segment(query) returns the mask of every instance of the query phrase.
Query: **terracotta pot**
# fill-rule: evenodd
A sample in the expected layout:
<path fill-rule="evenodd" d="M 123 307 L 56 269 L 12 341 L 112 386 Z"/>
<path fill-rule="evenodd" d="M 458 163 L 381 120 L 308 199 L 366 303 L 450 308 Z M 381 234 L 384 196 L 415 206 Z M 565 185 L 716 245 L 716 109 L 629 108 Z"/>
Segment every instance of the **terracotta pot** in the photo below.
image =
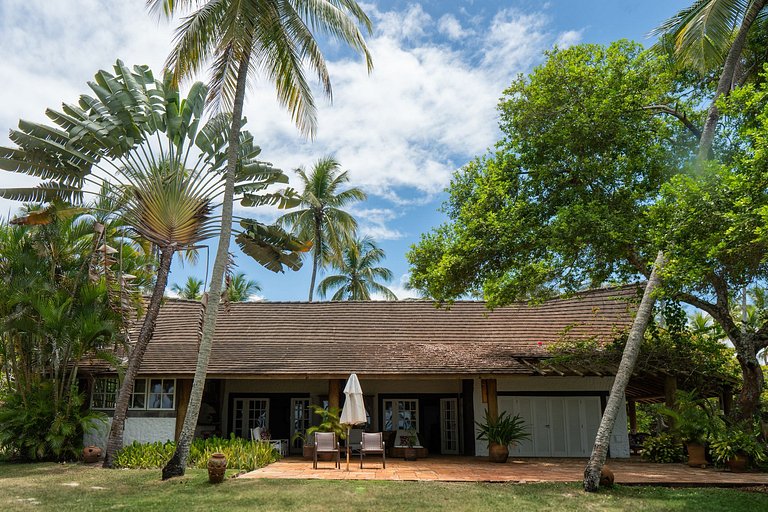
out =
<path fill-rule="evenodd" d="M 703 444 L 693 443 L 687 443 L 686 445 L 688 453 L 688 467 L 695 467 L 706 468 L 707 464 L 705 452 L 705 447 Z"/>
<path fill-rule="evenodd" d="M 417 459 L 417 452 L 415 448 L 411 447 L 406 447 L 403 452 L 404 454 L 404 460 L 407 461 L 416 461 Z"/>
<path fill-rule="evenodd" d="M 507 446 L 494 443 L 489 444 L 489 461 L 497 463 L 506 463 L 509 455 L 509 450 Z"/>
<path fill-rule="evenodd" d="M 305 445 L 304 444 L 302 453 L 305 460 L 313 460 L 314 454 L 314 446 L 310 445 Z"/>
<path fill-rule="evenodd" d="M 209 477 L 209 482 L 215 484 L 220 483 L 223 481 L 227 465 L 227 461 L 225 455 L 221 453 L 214 453 L 208 461 L 207 466 Z"/>
<path fill-rule="evenodd" d="M 615 476 L 611 469 L 607 466 L 603 466 L 600 477 L 599 484 L 600 487 L 612 487 L 615 480 Z"/>
<path fill-rule="evenodd" d="M 89 463 L 94 463 L 99 461 L 102 452 L 101 448 L 91 445 L 93 446 L 88 446 L 83 448 L 83 458 L 84 462 Z"/>
<path fill-rule="evenodd" d="M 725 464 L 728 469 L 733 472 L 745 472 L 749 461 L 749 457 L 745 454 L 740 452 L 736 454 L 733 458 L 729 459 Z"/>

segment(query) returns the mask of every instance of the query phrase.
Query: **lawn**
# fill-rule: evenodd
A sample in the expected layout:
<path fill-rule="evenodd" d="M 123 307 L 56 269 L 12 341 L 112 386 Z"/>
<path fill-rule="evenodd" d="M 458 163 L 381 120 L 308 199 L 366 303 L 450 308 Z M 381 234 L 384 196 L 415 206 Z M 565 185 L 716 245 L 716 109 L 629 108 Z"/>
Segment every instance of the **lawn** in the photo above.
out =
<path fill-rule="evenodd" d="M 165 482 L 159 480 L 159 470 L 104 470 L 98 467 L 79 464 L 0 464 L 0 510 L 160 510 L 164 511 L 225 510 L 271 511 L 294 510 L 325 511 L 449 510 L 453 511 L 508 510 L 542 511 L 547 510 L 717 511 L 768 510 L 768 494 L 732 489 L 674 489 L 655 487 L 619 487 L 593 495 L 584 494 L 576 484 L 503 484 L 371 481 L 330 481 L 229 479 L 217 486 L 208 484 L 205 470 L 189 470 L 186 477 Z"/>

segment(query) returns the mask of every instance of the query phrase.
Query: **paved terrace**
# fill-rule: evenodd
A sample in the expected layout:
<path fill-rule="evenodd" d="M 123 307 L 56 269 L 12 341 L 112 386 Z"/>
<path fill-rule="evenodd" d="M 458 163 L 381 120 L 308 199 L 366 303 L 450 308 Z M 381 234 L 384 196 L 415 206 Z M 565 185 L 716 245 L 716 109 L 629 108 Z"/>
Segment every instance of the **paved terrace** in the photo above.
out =
<path fill-rule="evenodd" d="M 381 462 L 372 457 L 366 459 L 363 470 L 359 469 L 359 458 L 353 457 L 350 463 L 350 470 L 346 472 L 346 462 L 342 459 L 342 470 L 334 469 L 334 462 L 319 462 L 317 471 L 312 469 L 312 462 L 298 457 L 289 457 L 261 469 L 244 474 L 241 478 L 365 480 L 488 482 L 532 483 L 537 482 L 581 482 L 586 459 L 511 459 L 505 464 L 489 463 L 486 458 L 435 456 L 408 462 L 401 459 L 387 459 L 387 469 L 381 469 Z M 691 468 L 683 464 L 658 464 L 626 459 L 612 460 L 606 465 L 614 471 L 616 483 L 626 485 L 701 486 L 727 487 L 768 485 L 768 473 L 732 473 L 711 468 Z"/>

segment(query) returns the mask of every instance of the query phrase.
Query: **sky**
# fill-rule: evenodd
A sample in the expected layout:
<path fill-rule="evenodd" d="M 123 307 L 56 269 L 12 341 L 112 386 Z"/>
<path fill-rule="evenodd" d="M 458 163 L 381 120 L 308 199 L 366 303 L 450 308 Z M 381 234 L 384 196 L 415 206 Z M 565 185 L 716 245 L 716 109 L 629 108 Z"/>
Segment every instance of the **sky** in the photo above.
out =
<path fill-rule="evenodd" d="M 248 92 L 244 113 L 248 120 L 244 128 L 252 132 L 263 153 L 259 157 L 288 172 L 294 187 L 299 186 L 292 170 L 303 165 L 307 170 L 321 157 L 333 155 L 349 173 L 351 186 L 362 187 L 369 199 L 348 209 L 358 219 L 360 235 L 371 235 L 388 255 L 383 263 L 395 275 L 389 287 L 400 299 L 418 295 L 405 287 L 408 277 L 407 251 L 421 236 L 447 220 L 440 210 L 452 173 L 477 156 L 485 154 L 499 138 L 497 104 L 502 92 L 521 73 L 527 73 L 543 61 L 545 50 L 583 43 L 606 44 L 623 37 L 651 45 L 647 33 L 692 0 L 556 0 L 548 1 L 450 0 L 360 2 L 374 24 L 374 32 L 367 40 L 375 66 L 369 75 L 361 59 L 333 41 L 322 41 L 333 86 L 333 103 L 318 95 L 318 134 L 312 142 L 302 138 L 286 111 L 278 105 L 270 83 L 257 79 Z M 45 121 L 44 109 L 75 101 L 99 69 L 110 69 L 118 57 L 128 65 L 147 64 L 159 75 L 179 20 L 157 19 L 144 10 L 144 0 L 1 0 L 0 11 L 0 146 L 9 146 L 8 132 L 21 120 Z M 273 301 L 307 300 L 311 269 L 309 258 L 300 272 L 271 273 L 241 253 L 233 242 L 237 272 L 244 272 L 263 286 L 256 298 Z M 211 239 L 208 258 L 204 249 L 196 266 L 178 261 L 173 265 L 170 283 L 183 283 L 190 274 L 203 279 L 212 265 L 217 241 Z M 237 209 L 235 213 L 271 223 L 281 212 L 275 209 Z M 0 171 L 0 187 L 34 184 L 30 178 Z M 12 216 L 20 204 L 0 199 L 0 216 Z"/>

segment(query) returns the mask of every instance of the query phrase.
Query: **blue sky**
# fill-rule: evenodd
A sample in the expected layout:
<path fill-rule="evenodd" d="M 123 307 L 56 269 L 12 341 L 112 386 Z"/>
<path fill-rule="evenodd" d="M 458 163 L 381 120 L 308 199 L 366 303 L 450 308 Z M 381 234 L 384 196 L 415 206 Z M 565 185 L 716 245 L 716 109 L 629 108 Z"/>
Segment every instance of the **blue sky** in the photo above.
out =
<path fill-rule="evenodd" d="M 408 271 L 405 252 L 421 235 L 445 220 L 439 209 L 452 172 L 491 147 L 498 138 L 496 104 L 504 88 L 520 73 L 526 73 L 543 60 L 542 52 L 554 45 L 565 46 L 582 43 L 606 43 L 623 37 L 649 44 L 647 32 L 693 0 L 557 0 L 547 1 L 445 0 L 395 1 L 364 2 L 364 8 L 374 22 L 375 34 L 368 39 L 376 68 L 369 77 L 361 61 L 334 44 L 324 45 L 334 86 L 333 106 L 319 97 L 319 134 L 313 143 L 302 139 L 275 100 L 269 85 L 258 81 L 248 95 L 245 111 L 249 128 L 262 148 L 262 158 L 285 170 L 306 166 L 324 155 L 334 155 L 349 172 L 353 183 L 367 191 L 370 199 L 351 208 L 358 219 L 362 233 L 372 235 L 387 252 L 386 265 L 396 276 L 389 287 L 401 298 L 414 294 L 403 287 Z M 0 95 L 0 144 L 8 145 L 7 132 L 22 118 L 35 121 L 44 120 L 44 109 L 75 100 L 98 69 L 107 68 L 119 57 L 129 64 L 148 64 L 158 72 L 168 50 L 175 22 L 153 20 L 143 9 L 144 0 L 105 1 L 91 0 L 3 0 L 0 4 L 0 74 L 5 79 Z M 263 285 L 260 296 L 268 300 L 306 300 L 311 269 L 308 262 L 300 272 L 272 274 L 235 250 L 238 268 Z M 205 253 L 197 266 L 174 264 L 170 283 L 183 282 L 188 275 L 205 276 Z M 279 211 L 240 211 L 236 213 L 271 221 Z M 29 182 L 24 178 L 0 172 L 3 187 Z M 13 212 L 17 204 L 0 199 L 0 212 Z M 216 251 L 212 240 L 210 255 Z"/>

